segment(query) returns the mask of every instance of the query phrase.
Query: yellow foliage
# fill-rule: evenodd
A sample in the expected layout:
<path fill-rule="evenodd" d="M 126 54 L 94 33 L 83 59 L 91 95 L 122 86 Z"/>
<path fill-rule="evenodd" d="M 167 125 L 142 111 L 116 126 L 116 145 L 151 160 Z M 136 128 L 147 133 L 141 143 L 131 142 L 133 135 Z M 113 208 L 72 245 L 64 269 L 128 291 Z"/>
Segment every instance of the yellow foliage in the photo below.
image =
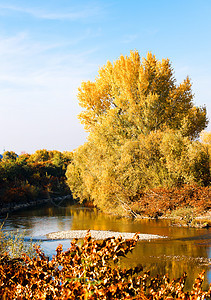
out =
<path fill-rule="evenodd" d="M 206 110 L 204 107 L 200 108 L 194 106 L 190 79 L 187 77 L 181 84 L 177 85 L 169 59 L 165 59 L 158 61 L 155 56 L 150 53 L 141 61 L 138 51 L 131 51 L 130 56 L 122 56 L 113 63 L 109 62 L 99 70 L 98 76 L 94 82 L 88 81 L 82 83 L 78 93 L 79 104 L 84 110 L 80 113 L 79 118 L 84 125 L 86 130 L 92 132 L 94 127 L 101 122 L 114 110 L 116 120 L 123 116 L 130 126 L 136 126 L 137 133 L 142 133 L 147 134 L 151 131 L 160 129 L 163 130 L 166 126 L 175 130 L 179 129 L 183 131 L 183 135 L 193 138 L 198 137 L 199 133 L 207 126 Z"/>
<path fill-rule="evenodd" d="M 129 56 L 122 56 L 113 63 L 109 62 L 101 68 L 94 82 L 83 82 L 78 93 L 79 104 L 84 109 L 79 116 L 81 122 L 85 125 L 85 129 L 89 131 L 88 142 L 74 152 L 72 164 L 68 168 L 67 174 L 68 184 L 74 195 L 82 200 L 86 199 L 93 200 L 96 205 L 104 209 L 109 209 L 110 206 L 116 207 L 122 201 L 128 203 L 138 198 L 143 190 L 156 187 L 170 187 L 193 183 L 205 185 L 210 184 L 209 157 L 204 146 L 195 140 L 207 124 L 206 109 L 194 106 L 190 80 L 188 77 L 177 86 L 169 59 L 158 61 L 153 53 L 148 53 L 146 58 L 140 59 L 138 51 L 131 51 Z"/>
<path fill-rule="evenodd" d="M 208 152 L 209 156 L 210 174 L 211 172 L 211 131 L 202 131 L 201 135 L 200 136 L 203 144 L 206 148 Z"/>
<path fill-rule="evenodd" d="M 210 145 L 211 145 L 211 131 L 208 132 L 204 131 L 201 133 L 201 138 L 203 143 Z"/>

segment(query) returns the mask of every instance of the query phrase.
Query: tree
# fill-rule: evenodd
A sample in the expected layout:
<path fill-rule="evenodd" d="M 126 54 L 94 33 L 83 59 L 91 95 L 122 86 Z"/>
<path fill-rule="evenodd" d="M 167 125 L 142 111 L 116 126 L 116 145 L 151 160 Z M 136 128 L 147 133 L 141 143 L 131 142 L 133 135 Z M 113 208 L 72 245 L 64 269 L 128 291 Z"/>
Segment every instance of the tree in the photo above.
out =
<path fill-rule="evenodd" d="M 6 161 L 11 161 L 12 162 L 16 161 L 16 160 L 18 156 L 15 152 L 11 151 L 7 151 L 3 153 L 3 160 Z"/>
<path fill-rule="evenodd" d="M 203 144 L 207 149 L 209 156 L 210 171 L 211 173 L 211 131 L 203 131 L 200 136 Z"/>
<path fill-rule="evenodd" d="M 30 161 L 37 162 L 45 162 L 49 160 L 50 158 L 49 151 L 45 149 L 40 149 L 42 150 L 37 150 L 35 153 L 30 156 Z"/>
<path fill-rule="evenodd" d="M 188 76 L 181 84 L 177 85 L 174 77 L 172 68 L 169 60 L 165 59 L 158 61 L 154 55 L 148 53 L 146 59 L 141 60 L 137 50 L 130 53 L 129 57 L 120 56 L 120 58 L 112 64 L 109 61 L 104 67 L 99 70 L 98 76 L 94 82 L 87 81 L 82 83 L 79 89 L 78 97 L 80 106 L 85 109 L 79 116 L 81 122 L 85 125 L 85 129 L 91 132 L 97 124 L 101 123 L 110 115 L 126 127 L 130 128 L 129 134 L 136 137 L 139 133 L 148 134 L 152 131 L 161 130 L 165 129 L 166 127 L 177 130 L 181 130 L 184 136 L 188 136 L 192 138 L 197 138 L 199 134 L 207 125 L 206 108 L 201 108 L 194 106 L 190 80 Z"/>
<path fill-rule="evenodd" d="M 139 54 L 135 51 L 130 53 L 129 57 L 120 57 L 113 65 L 109 62 L 100 70 L 95 82 L 83 82 L 78 94 L 79 103 L 84 109 L 79 116 L 89 134 L 87 143 L 77 149 L 73 154 L 73 160 L 67 170 L 67 182 L 74 195 L 82 200 L 86 198 L 93 200 L 97 206 L 108 210 L 109 206 L 114 207 L 121 203 L 127 203 L 140 197 L 142 190 L 157 187 L 169 187 L 195 183 L 207 185 L 210 181 L 209 164 L 209 158 L 205 149 L 196 139 L 207 124 L 206 107 L 199 108 L 194 106 L 190 80 L 188 76 L 180 85 L 176 84 L 171 65 L 168 59 L 158 61 L 152 53 L 147 53 L 147 58 L 141 62 Z"/>

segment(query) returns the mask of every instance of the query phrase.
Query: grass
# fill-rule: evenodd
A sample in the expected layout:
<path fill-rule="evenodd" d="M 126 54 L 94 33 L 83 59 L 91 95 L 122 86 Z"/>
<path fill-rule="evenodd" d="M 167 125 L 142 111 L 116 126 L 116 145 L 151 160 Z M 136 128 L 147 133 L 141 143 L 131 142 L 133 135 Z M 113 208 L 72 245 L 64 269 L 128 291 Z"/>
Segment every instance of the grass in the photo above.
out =
<path fill-rule="evenodd" d="M 25 236 L 24 232 L 21 233 L 17 231 L 15 232 L 4 232 L 3 229 L 4 223 L 0 225 L 0 255 L 1 255 L 7 252 L 11 259 L 12 258 L 16 258 L 21 257 L 22 254 L 25 253 L 30 257 L 34 257 L 36 253 L 35 249 L 35 245 L 31 240 L 27 242 L 24 240 L 24 236 Z"/>
<path fill-rule="evenodd" d="M 203 219 L 198 219 L 197 216 L 198 216 L 197 212 L 194 208 L 188 207 L 183 207 L 179 208 L 176 208 L 178 209 L 172 211 L 169 215 L 170 218 L 174 220 L 172 221 L 174 225 L 178 225 L 186 227 L 205 228 L 207 228 L 211 226 L 211 221 L 207 219 L 201 218 Z"/>

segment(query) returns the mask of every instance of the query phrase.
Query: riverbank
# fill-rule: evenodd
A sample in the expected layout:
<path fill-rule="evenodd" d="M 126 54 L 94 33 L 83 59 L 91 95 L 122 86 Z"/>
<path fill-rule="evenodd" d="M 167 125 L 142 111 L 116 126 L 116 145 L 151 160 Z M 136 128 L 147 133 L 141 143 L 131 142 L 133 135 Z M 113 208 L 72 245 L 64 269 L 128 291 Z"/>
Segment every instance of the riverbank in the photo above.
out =
<path fill-rule="evenodd" d="M 124 239 L 132 239 L 135 235 L 135 233 L 127 232 L 117 232 L 111 231 L 95 230 L 91 230 L 89 231 L 90 233 L 92 238 L 97 240 L 101 240 L 113 237 L 116 238 L 120 237 L 120 236 Z M 70 230 L 68 231 L 62 231 L 49 233 L 45 236 L 48 238 L 54 240 L 67 239 L 71 239 L 75 238 L 80 239 L 84 239 L 88 231 L 86 230 Z M 148 240 L 162 238 L 167 238 L 164 236 L 157 235 L 151 234 L 142 234 L 138 233 L 139 240 Z"/>
<path fill-rule="evenodd" d="M 162 219 L 171 221 L 171 226 L 195 228 L 210 228 L 211 226 L 211 210 L 206 211 L 200 214 L 193 212 L 193 209 L 187 208 L 182 208 L 180 209 L 170 211 L 172 212 L 162 214 L 161 216 L 157 215 L 155 216 L 151 216 L 144 214 L 143 214 L 131 211 L 133 210 L 121 211 L 123 212 L 122 214 L 120 209 L 115 211 L 115 213 L 111 211 L 106 211 L 108 212 L 103 211 L 103 213 L 119 218 L 123 218 L 136 220 L 136 221 L 144 219 L 147 220 L 162 220 Z"/>
<path fill-rule="evenodd" d="M 39 207 L 40 205 L 47 204 L 51 204 L 56 206 L 60 204 L 57 204 L 67 200 L 72 201 L 72 205 L 73 204 L 76 202 L 72 199 L 72 195 L 64 195 L 66 196 L 54 197 L 42 199 L 32 200 L 34 201 L 15 203 L 17 202 L 5 203 L 0 203 L 0 216 L 3 215 L 17 211 L 34 207 Z"/>
<path fill-rule="evenodd" d="M 174 210 L 170 213 L 164 214 L 164 215 L 153 218 L 148 217 L 139 215 L 137 218 L 138 219 L 146 218 L 151 219 L 166 219 L 171 221 L 171 225 L 174 226 L 182 227 L 199 228 L 210 228 L 211 226 L 211 210 L 210 210 L 198 215 L 188 208 L 183 208 L 175 210 Z"/>
<path fill-rule="evenodd" d="M 115 215 L 115 217 L 136 219 L 137 221 L 140 219 L 150 219 L 148 220 L 157 219 L 167 219 L 171 220 L 172 226 L 185 227 L 203 228 L 207 228 L 211 227 L 211 210 L 204 211 L 203 213 L 197 213 L 194 208 L 181 207 L 176 209 L 169 212 L 165 212 L 161 215 L 157 214 L 153 216 L 154 215 L 148 215 L 146 212 L 142 213 L 137 211 L 133 211 L 131 208 L 126 210 L 121 209 L 116 209 L 115 212 L 111 211 L 104 211 L 105 214 Z M 52 197 L 43 199 L 39 199 L 27 202 L 23 202 L 15 203 L 17 202 L 5 203 L 0 203 L 0 216 L 5 216 L 10 213 L 17 211 L 29 209 L 35 207 L 39 207 L 43 205 L 51 205 L 56 207 L 60 207 L 64 206 L 65 202 L 68 201 L 68 204 L 74 204 L 79 203 L 73 199 L 71 195 L 64 195 L 66 196 Z M 95 208 L 92 203 L 88 202 L 80 205 L 83 207 L 90 208 L 90 209 Z"/>
<path fill-rule="evenodd" d="M 139 211 L 134 209 L 134 206 L 137 206 L 137 203 L 131 205 L 127 205 L 126 209 L 122 204 L 117 207 L 113 210 L 101 211 L 104 213 L 109 215 L 113 215 L 114 217 L 132 219 L 137 221 L 142 219 L 151 220 L 161 220 L 163 219 L 170 220 L 172 226 L 184 227 L 197 228 L 211 228 L 211 209 L 204 211 L 199 212 L 196 208 L 190 207 L 178 207 L 175 209 L 170 210 L 161 212 L 154 215 L 150 214 L 146 211 Z M 92 203 L 88 202 L 83 205 L 88 208 L 95 208 Z"/>

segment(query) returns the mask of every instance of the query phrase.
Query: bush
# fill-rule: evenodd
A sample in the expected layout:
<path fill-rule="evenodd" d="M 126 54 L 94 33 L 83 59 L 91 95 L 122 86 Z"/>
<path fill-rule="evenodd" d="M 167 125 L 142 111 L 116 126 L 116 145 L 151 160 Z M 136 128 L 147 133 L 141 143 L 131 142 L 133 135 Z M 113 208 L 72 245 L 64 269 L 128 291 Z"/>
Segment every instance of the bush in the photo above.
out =
<path fill-rule="evenodd" d="M 24 231 L 23 233 L 19 233 L 18 231 L 10 233 L 6 232 L 6 233 L 2 231 L 3 223 L 0 227 L 0 255 L 4 255 L 6 252 L 8 257 L 12 259 L 15 258 L 19 258 L 24 253 L 28 255 L 30 257 L 34 257 L 36 253 L 35 249 L 34 248 L 35 244 L 30 240 L 29 242 L 25 242 L 24 239 Z"/>
<path fill-rule="evenodd" d="M 172 189 L 160 188 L 147 190 L 140 195 L 140 198 L 134 200 L 134 202 L 130 204 L 131 209 L 140 214 L 148 216 L 153 217 L 164 215 L 176 210 L 181 209 L 184 216 L 184 209 L 188 208 L 188 210 L 194 210 L 195 214 L 202 214 L 206 211 L 211 210 L 211 200 L 210 196 L 211 192 L 211 187 L 202 187 L 191 185 L 186 185 L 180 188 L 170 188 Z"/>
<path fill-rule="evenodd" d="M 125 256 L 134 249 L 138 239 L 136 234 L 132 240 L 122 240 L 122 238 L 111 238 L 101 241 L 95 241 L 91 239 L 90 233 L 87 234 L 82 245 L 77 245 L 77 240 L 73 240 L 69 249 L 64 253 L 61 244 L 56 248 L 57 255 L 50 261 L 38 247 L 36 249 L 37 253 L 37 257 L 32 259 L 25 255 L 18 259 L 10 259 L 7 254 L 0 257 L 0 296 L 4 299 L 57 299 L 61 300 L 74 299 L 141 299 L 183 299 L 190 300 L 211 299 L 211 289 L 208 291 L 202 291 L 202 285 L 204 278 L 204 272 L 201 273 L 195 281 L 192 291 L 188 292 L 183 291 L 186 278 L 186 274 L 177 280 L 170 281 L 169 276 L 158 276 L 155 278 L 150 278 L 150 272 L 141 273 L 143 269 L 141 266 L 128 269 L 121 269 L 117 264 L 120 257 Z"/>

